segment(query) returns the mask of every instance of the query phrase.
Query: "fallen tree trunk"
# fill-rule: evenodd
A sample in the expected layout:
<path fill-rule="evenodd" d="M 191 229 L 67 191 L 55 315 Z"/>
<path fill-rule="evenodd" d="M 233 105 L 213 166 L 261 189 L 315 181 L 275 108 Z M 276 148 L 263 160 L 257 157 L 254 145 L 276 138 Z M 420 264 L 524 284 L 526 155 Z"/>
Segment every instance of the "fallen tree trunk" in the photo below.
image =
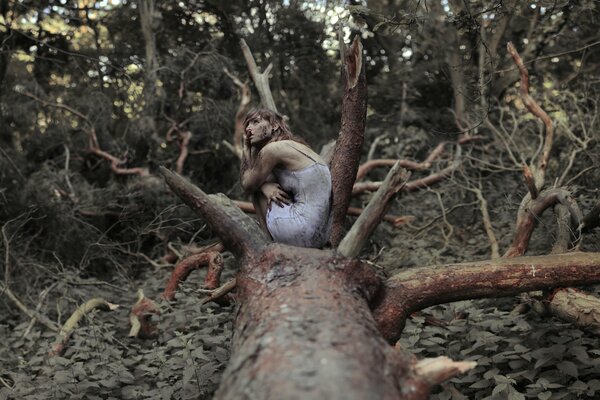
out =
<path fill-rule="evenodd" d="M 530 290 L 554 287 L 560 283 L 570 285 L 600 282 L 600 253 L 576 253 L 538 257 L 522 257 L 448 266 L 419 268 L 402 273 L 387 281 L 385 287 L 369 265 L 330 250 L 305 249 L 273 243 L 266 238 L 256 223 L 223 196 L 209 196 L 177 175 L 163 168 L 161 172 L 172 189 L 210 225 L 223 242 L 241 261 L 237 281 L 237 311 L 231 357 L 215 399 L 426 399 L 434 385 L 472 367 L 474 363 L 455 362 L 444 358 L 419 360 L 391 346 L 386 342 L 397 338 L 409 312 L 429 305 L 470 298 L 502 296 Z M 385 331 L 386 323 L 397 329 Z"/>
<path fill-rule="evenodd" d="M 215 399 L 367 399 L 421 399 L 428 397 L 429 385 L 412 367 L 412 359 L 388 345 L 378 332 L 367 302 L 379 287 L 379 280 L 371 269 L 357 261 L 337 256 L 332 252 L 278 245 L 271 246 L 257 261 L 243 264 L 237 278 L 240 306 L 237 313 L 230 363 L 225 372 Z"/>
<path fill-rule="evenodd" d="M 215 398 L 220 399 L 269 398 L 362 399 L 366 398 L 395 399 L 426 399 L 433 385 L 471 367 L 472 363 L 456 363 L 446 359 L 423 363 L 389 346 L 379 333 L 369 308 L 369 301 L 378 290 L 381 282 L 370 266 L 331 251 L 293 247 L 270 242 L 255 223 L 232 203 L 218 196 L 209 196 L 174 173 L 161 167 L 161 172 L 172 190 L 208 222 L 223 241 L 224 245 L 241 259 L 241 268 L 236 279 L 238 307 L 230 362 Z"/>

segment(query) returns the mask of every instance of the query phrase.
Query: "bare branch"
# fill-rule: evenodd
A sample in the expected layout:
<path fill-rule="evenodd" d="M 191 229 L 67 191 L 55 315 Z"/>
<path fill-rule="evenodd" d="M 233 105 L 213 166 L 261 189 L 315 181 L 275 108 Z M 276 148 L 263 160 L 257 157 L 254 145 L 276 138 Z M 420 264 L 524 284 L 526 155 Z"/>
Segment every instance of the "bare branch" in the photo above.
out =
<path fill-rule="evenodd" d="M 207 265 L 209 269 L 218 271 L 216 280 L 217 284 L 214 286 L 215 280 L 213 274 L 207 273 L 205 281 L 210 281 L 208 287 L 213 290 L 218 285 L 218 280 L 223 264 L 223 257 L 217 252 L 211 251 L 204 253 L 196 254 L 188 257 L 179 262 L 174 269 L 170 278 L 161 297 L 167 300 L 172 301 L 175 297 L 176 292 L 181 282 L 183 282 L 189 275 L 192 271 L 201 267 Z"/>
<path fill-rule="evenodd" d="M 259 71 L 251 51 L 244 39 L 240 39 L 240 44 L 244 57 L 248 66 L 249 73 L 259 94 L 261 102 L 264 107 L 278 113 L 269 85 L 269 74 L 273 64 L 270 64 L 263 73 Z"/>
<path fill-rule="evenodd" d="M 391 205 L 391 201 L 402 188 L 405 184 L 410 175 L 405 169 L 401 168 L 399 160 L 389 172 L 386 178 L 363 212 L 355 222 L 351 229 L 346 235 L 340 243 L 337 249 L 339 253 L 347 257 L 356 257 Z"/>
<path fill-rule="evenodd" d="M 547 289 L 562 285 L 566 286 L 587 285 L 600 282 L 600 253 L 588 253 L 574 252 L 545 256 L 502 258 L 472 263 L 452 264 L 411 269 L 400 273 L 387 280 L 379 298 L 374 302 L 373 313 L 383 335 L 390 341 L 397 340 L 403 328 L 404 322 L 410 313 L 432 305 L 468 299 L 507 296 L 534 290 Z"/>
<path fill-rule="evenodd" d="M 264 246 L 270 242 L 256 223 L 251 218 L 247 216 L 225 196 L 208 195 L 179 175 L 161 166 L 159 171 L 171 189 L 194 211 L 204 218 L 214 231 L 221 239 L 224 245 L 238 256 L 256 256 Z"/>
<path fill-rule="evenodd" d="M 536 186 L 538 190 L 543 187 L 545 176 L 545 172 L 548 162 L 553 142 L 553 137 L 554 129 L 552 121 L 548 115 L 529 94 L 529 74 L 521 58 L 513 44 L 510 41 L 507 45 L 507 49 L 519 69 L 521 81 L 520 95 L 525 105 L 530 112 L 544 123 L 545 129 L 545 140 L 542 155 L 537 164 L 537 169 L 534 174 Z"/>
<path fill-rule="evenodd" d="M 235 125 L 233 141 L 233 146 L 234 152 L 241 160 L 242 152 L 242 140 L 244 131 L 243 124 L 244 119 L 249 109 L 251 102 L 251 93 L 249 85 L 247 81 L 242 83 L 240 79 L 232 74 L 224 67 L 224 73 L 230 77 L 236 86 L 238 86 L 240 95 L 240 104 L 236 113 L 235 120 Z"/>
<path fill-rule="evenodd" d="M 519 208 L 516 227 L 511 246 L 504 255 L 504 257 L 511 257 L 520 256 L 524 254 L 528 246 L 531 235 L 539 218 L 546 209 L 556 204 L 562 204 L 568 208 L 572 221 L 571 225 L 578 229 L 582 219 L 582 215 L 577 204 L 572 198 L 570 192 L 561 188 L 549 189 L 541 192 L 537 198 L 532 200 L 528 194 L 523 200 Z"/>
<path fill-rule="evenodd" d="M 119 305 L 110 303 L 100 298 L 94 298 L 89 300 L 76 309 L 70 317 L 65 323 L 61 329 L 54 345 L 53 345 L 49 355 L 52 356 L 62 355 L 69 340 L 74 330 L 77 326 L 80 320 L 89 312 L 96 308 L 109 311 L 117 309 Z"/>

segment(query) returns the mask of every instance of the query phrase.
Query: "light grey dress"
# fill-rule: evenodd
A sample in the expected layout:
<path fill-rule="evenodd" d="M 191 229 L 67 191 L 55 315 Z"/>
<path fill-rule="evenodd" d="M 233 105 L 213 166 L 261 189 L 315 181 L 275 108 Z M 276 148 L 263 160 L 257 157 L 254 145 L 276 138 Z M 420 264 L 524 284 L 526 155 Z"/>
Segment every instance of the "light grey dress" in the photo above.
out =
<path fill-rule="evenodd" d="M 274 203 L 266 214 L 266 221 L 267 227 L 275 242 L 302 247 L 321 248 L 328 242 L 330 228 L 331 176 L 328 166 L 319 163 L 315 163 L 300 170 L 292 171 L 277 168 L 273 169 L 273 173 L 282 189 L 290 195 L 291 203 L 283 208 Z"/>

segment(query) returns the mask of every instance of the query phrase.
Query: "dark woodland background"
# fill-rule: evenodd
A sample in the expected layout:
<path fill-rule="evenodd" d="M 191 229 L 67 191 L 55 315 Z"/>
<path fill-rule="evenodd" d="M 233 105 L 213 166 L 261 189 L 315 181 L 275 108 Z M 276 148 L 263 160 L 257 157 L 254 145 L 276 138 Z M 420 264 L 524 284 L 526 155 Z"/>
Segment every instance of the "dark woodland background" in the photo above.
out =
<path fill-rule="evenodd" d="M 222 192 L 234 199 L 246 200 L 238 183 L 239 160 L 232 149 L 235 117 L 240 103 L 239 88 L 231 77 L 248 80 L 248 70 L 238 42 L 245 38 L 262 70 L 272 62 L 271 88 L 279 111 L 288 116 L 291 129 L 318 150 L 339 133 L 342 88 L 339 79 L 338 29 L 348 44 L 352 36 L 360 35 L 365 49 L 369 99 L 363 160 L 387 158 L 421 161 L 443 140 L 452 143 L 428 171 L 413 172 L 415 178 L 441 169 L 460 153 L 461 167 L 452 176 L 421 191 L 400 195 L 389 214 L 414 217 L 400 227 L 383 222 L 362 254 L 384 276 L 402 268 L 487 259 L 491 257 L 490 238 L 483 225 L 485 208 L 501 254 L 510 243 L 519 204 L 525 193 L 521 163 L 529 163 L 540 150 L 544 125 L 526 110 L 518 95 L 518 73 L 505 48 L 512 40 L 530 72 L 531 94 L 550 115 L 557 131 L 546 177 L 547 186 L 568 185 L 585 215 L 599 201 L 600 179 L 600 3 L 596 1 L 389 0 L 349 1 L 192 0 L 188 1 L 0 0 L 0 338 L 0 398 L 170 399 L 211 398 L 228 358 L 232 306 L 201 305 L 202 270 L 192 274 L 172 304 L 160 303 L 159 337 L 152 340 L 128 339 L 128 313 L 139 287 L 152 299 L 162 292 L 173 266 L 168 259 L 214 240 L 206 225 L 174 196 L 155 172 L 160 165 L 174 169 L 187 142 L 183 174 L 207 193 Z M 438 388 L 434 399 L 567 399 L 600 397 L 600 343 L 597 337 L 547 315 L 511 313 L 520 298 L 460 302 L 428 309 L 409 320 L 400 344 L 420 356 L 439 356 L 478 361 L 478 367 Z M 122 305 L 117 311 L 90 313 L 82 320 L 63 357 L 47 357 L 57 333 L 27 316 L 14 299 L 60 326 L 80 304 L 95 296 Z M 527 254 L 548 254 L 554 239 L 555 219 L 549 211 L 540 221 Z M 582 238 L 582 250 L 600 251 L 600 235 L 591 231 Z M 463 131 L 483 138 L 457 148 L 456 141 Z M 225 252 L 226 278 L 235 274 L 236 260 Z M 354 198 L 353 206 L 364 207 L 371 195 L 365 192 Z M 372 171 L 366 180 L 382 181 L 386 169 Z M 258 96 L 253 92 L 252 105 L 259 106 Z"/>

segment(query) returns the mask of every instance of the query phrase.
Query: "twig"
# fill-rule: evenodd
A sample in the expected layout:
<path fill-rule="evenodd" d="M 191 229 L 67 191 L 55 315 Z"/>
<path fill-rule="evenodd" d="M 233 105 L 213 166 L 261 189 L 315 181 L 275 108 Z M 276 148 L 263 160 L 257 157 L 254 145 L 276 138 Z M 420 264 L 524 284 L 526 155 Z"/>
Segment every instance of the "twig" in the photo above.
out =
<path fill-rule="evenodd" d="M 48 287 L 41 292 L 39 296 L 39 301 L 35 309 L 35 313 L 39 314 L 40 311 L 45 299 L 49 293 L 58 283 L 58 281 L 56 281 Z M 32 318 L 28 326 L 24 332 L 22 336 L 23 338 L 27 337 L 30 331 L 33 327 L 37 319 L 35 316 L 34 318 Z"/>
<path fill-rule="evenodd" d="M 70 151 L 66 144 L 64 144 L 65 152 L 65 168 L 64 166 L 65 174 L 65 180 L 70 192 L 70 196 L 69 197 L 74 201 L 76 201 L 76 197 L 75 192 L 70 181 L 69 174 Z"/>
<path fill-rule="evenodd" d="M 212 291 L 212 293 L 201 301 L 201 304 L 205 304 L 211 301 L 213 301 L 223 296 L 228 293 L 236 287 L 236 280 L 237 279 L 233 278 L 218 288 Z"/>
<path fill-rule="evenodd" d="M 26 315 L 31 319 L 35 319 L 43 325 L 52 331 L 59 331 L 58 325 L 53 322 L 43 315 L 29 309 L 16 297 L 9 287 L 2 282 L 0 282 L 0 292 L 4 292 L 11 301 Z"/>
<path fill-rule="evenodd" d="M 500 258 L 499 250 L 498 242 L 495 236 L 491 222 L 488 210 L 488 204 L 480 188 L 469 188 L 476 196 L 479 201 L 480 209 L 482 216 L 483 225 L 489 240 L 491 248 L 491 259 Z"/>

